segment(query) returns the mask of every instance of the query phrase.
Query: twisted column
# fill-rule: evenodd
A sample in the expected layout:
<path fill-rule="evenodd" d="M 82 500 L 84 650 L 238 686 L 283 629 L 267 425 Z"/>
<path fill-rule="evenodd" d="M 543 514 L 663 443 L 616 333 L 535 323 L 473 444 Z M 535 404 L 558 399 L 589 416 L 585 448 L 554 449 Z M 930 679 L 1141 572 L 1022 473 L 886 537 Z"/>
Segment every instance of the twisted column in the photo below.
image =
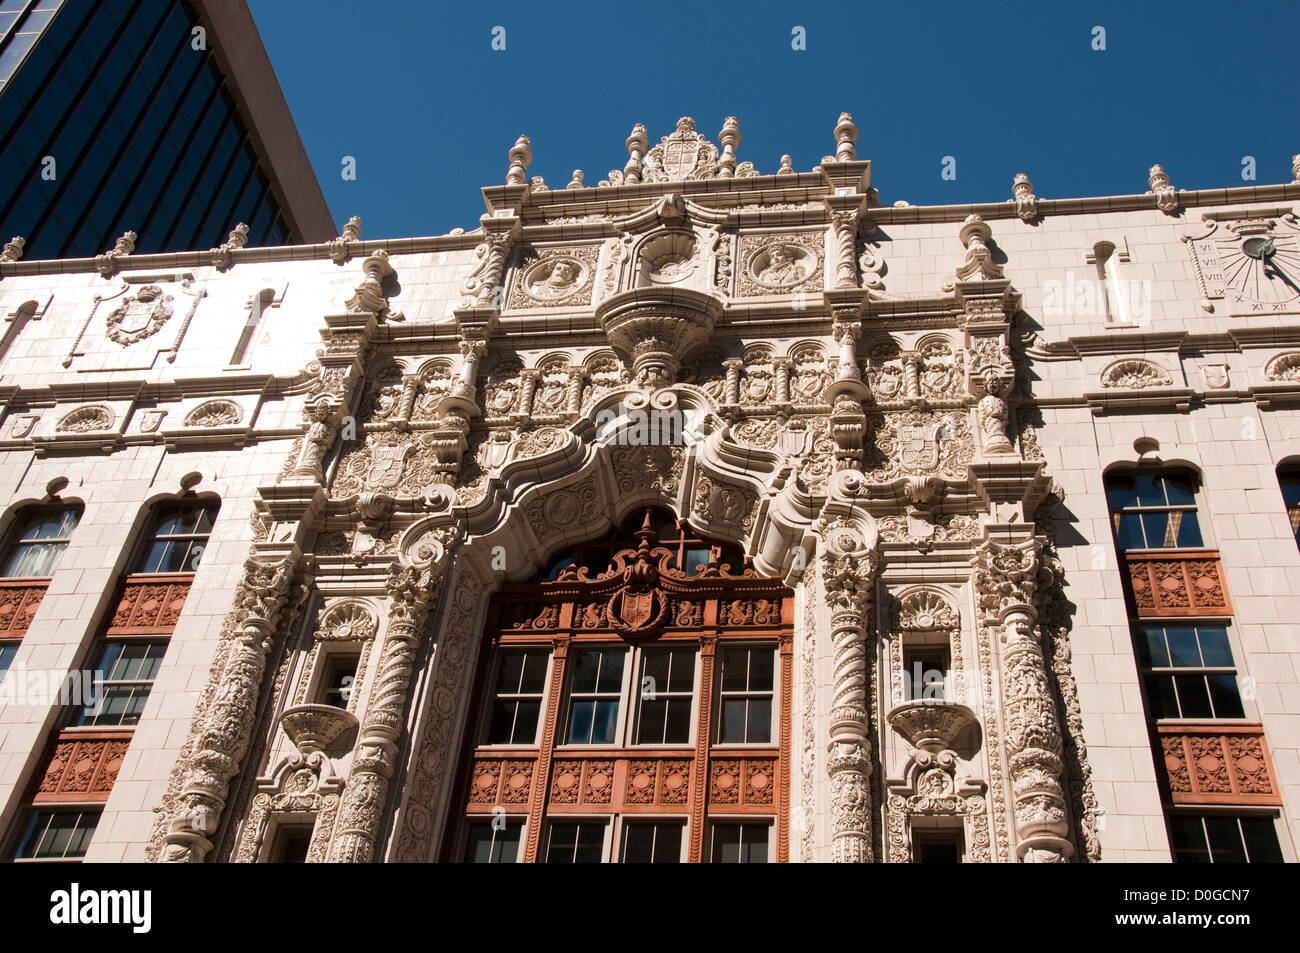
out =
<path fill-rule="evenodd" d="M 250 742 L 268 654 L 287 598 L 297 559 L 292 556 L 276 562 L 247 561 L 236 604 L 236 636 L 225 665 L 216 696 L 208 710 L 178 798 L 171 813 L 159 858 L 160 862 L 202 862 L 214 847 L 208 838 L 217 831 L 229 791 L 229 782 L 236 775 Z"/>
<path fill-rule="evenodd" d="M 426 623 L 444 567 L 439 559 L 421 566 L 394 564 L 386 584 L 388 595 L 388 627 L 373 690 L 359 733 L 356 750 L 342 798 L 330 852 L 330 861 L 340 863 L 369 863 L 373 858 L 398 749 L 415 658 L 423 638 Z"/>
<path fill-rule="evenodd" d="M 1005 732 L 1004 743 L 1013 795 L 1017 860 L 1028 863 L 1055 863 L 1069 860 L 1073 853 L 1064 790 L 1061 733 L 1037 631 L 1034 598 L 1039 586 L 1041 542 L 1032 539 L 1016 544 L 999 544 L 988 540 L 977 554 L 977 585 L 986 622 L 1001 631 L 1001 687 Z"/>
<path fill-rule="evenodd" d="M 833 863 L 865 863 L 873 860 L 870 779 L 872 771 L 867 702 L 867 635 L 878 566 L 878 554 L 864 544 L 860 533 L 847 524 L 832 528 L 827 534 L 827 554 L 823 569 L 827 603 L 831 611 L 831 640 L 834 653 L 828 770 L 831 783 L 832 829 L 831 853 Z"/>

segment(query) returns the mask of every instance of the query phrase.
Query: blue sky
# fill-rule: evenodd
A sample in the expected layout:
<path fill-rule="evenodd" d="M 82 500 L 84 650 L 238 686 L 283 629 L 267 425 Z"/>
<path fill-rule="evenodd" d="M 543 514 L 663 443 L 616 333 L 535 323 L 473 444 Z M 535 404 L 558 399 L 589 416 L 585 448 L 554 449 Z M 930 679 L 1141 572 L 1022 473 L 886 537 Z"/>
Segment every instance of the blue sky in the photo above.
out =
<path fill-rule="evenodd" d="M 859 158 L 869 158 L 881 201 L 925 204 L 1005 200 L 1015 172 L 1026 171 L 1041 198 L 1145 192 L 1148 165 L 1163 162 L 1178 189 L 1243 186 L 1243 156 L 1255 156 L 1257 183 L 1291 181 L 1290 157 L 1300 151 L 1300 87 L 1293 72 L 1300 2 L 1273 0 L 1237 5 L 1189 0 L 1182 2 L 802 4 L 785 1 L 528 4 L 399 0 L 250 0 L 250 6 L 334 217 L 363 216 L 365 238 L 442 234 L 455 226 L 473 228 L 484 208 L 478 187 L 504 181 L 508 149 L 521 131 L 531 136 L 534 159 L 529 171 L 561 189 L 579 167 L 591 186 L 627 160 L 624 142 L 635 121 L 646 124 L 652 144 L 672 131 L 677 117 L 689 114 L 714 142 L 725 116 L 737 115 L 744 139 L 737 156 L 770 174 L 788 152 L 801 172 L 834 151 L 833 128 L 840 111 L 851 111 L 860 128 Z M 340 176 L 344 155 L 356 157 L 356 181 Z M 505 26 L 505 52 L 491 49 L 493 27 Z M 940 178 L 944 156 L 956 158 L 956 180 Z M 791 49 L 793 27 L 806 28 L 806 50 Z M 1094 26 L 1105 28 L 1105 51 L 1092 50 Z"/>

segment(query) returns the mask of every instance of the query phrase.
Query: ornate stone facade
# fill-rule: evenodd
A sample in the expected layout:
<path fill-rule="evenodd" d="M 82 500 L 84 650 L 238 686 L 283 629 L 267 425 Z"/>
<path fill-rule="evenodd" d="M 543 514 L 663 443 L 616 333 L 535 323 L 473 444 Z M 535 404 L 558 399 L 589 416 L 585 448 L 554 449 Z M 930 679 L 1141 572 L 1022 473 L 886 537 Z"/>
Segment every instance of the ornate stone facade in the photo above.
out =
<path fill-rule="evenodd" d="M 239 233 L 202 256 L 134 255 L 129 234 L 98 260 L 56 268 L 0 256 L 0 296 L 49 304 L 21 333 L 42 343 L 7 352 L 1 450 L 19 482 L 9 510 L 59 499 L 85 501 L 88 524 L 108 502 L 125 550 L 130 508 L 192 490 L 222 496 L 219 522 L 193 586 L 152 579 L 124 591 L 114 625 L 173 633 L 139 731 L 59 741 L 35 797 L 92 800 L 103 816 L 88 858 L 202 862 L 273 860 L 286 831 L 309 828 L 308 861 L 420 861 L 458 857 L 465 820 L 499 807 L 522 823 L 521 856 L 538 856 L 551 815 L 620 803 L 629 812 L 689 812 L 686 855 L 704 859 L 714 811 L 775 817 L 772 858 L 843 862 L 919 861 L 938 831 L 971 863 L 1168 859 L 1156 805 L 1243 804 L 1276 812 L 1282 850 L 1291 853 L 1297 738 L 1275 693 L 1248 700 L 1247 727 L 1163 726 L 1152 749 L 1143 715 L 1117 700 L 1142 696 L 1123 618 L 1232 619 L 1239 677 L 1253 672 L 1264 626 L 1300 613 L 1300 563 L 1271 474 L 1300 453 L 1300 299 L 1273 281 L 1295 255 L 1297 183 L 1203 193 L 1176 190 L 1155 166 L 1148 194 L 1054 202 L 1017 174 L 1011 199 L 956 210 L 881 205 L 848 114 L 833 126 L 834 153 L 811 172 L 739 162 L 740 124 L 728 118 L 714 144 L 686 117 L 657 144 L 637 125 L 626 142 L 628 160 L 597 186 L 549 190 L 528 173 L 532 144 L 520 136 L 478 228 L 387 248 L 350 221 L 334 241 L 270 257 Z M 712 751 L 709 739 L 641 756 L 564 751 L 474 753 L 488 631 L 555 644 L 545 693 L 564 692 L 572 643 L 651 644 L 666 631 L 697 631 L 703 700 L 716 691 L 715 657 L 731 632 L 774 632 L 780 712 L 772 752 Z M 1170 461 L 1202 473 L 1217 538 L 1192 552 L 1116 555 L 1103 474 Z M 601 538 L 640 507 L 668 512 L 737 554 L 665 589 L 647 551 L 606 575 L 552 565 L 557 552 Z M 0 609 L 1 635 L 80 665 L 95 623 L 46 617 L 43 592 L 112 585 L 105 528 L 71 539 L 68 565 L 85 579 L 13 583 Z M 1063 315 L 1044 276 L 1077 251 L 1079 282 L 1097 276 L 1101 235 L 1130 280 L 1174 289 L 1138 316 L 1113 274 L 1092 298 L 1114 306 Z M 213 364 L 237 342 L 231 309 L 274 297 L 285 304 L 233 376 Z M 1239 485 L 1253 496 L 1239 519 L 1278 574 L 1244 585 L 1247 551 L 1223 538 Z M 12 754 L 0 783 L 5 824 L 29 807 L 22 780 L 45 744 Z M 919 699 L 910 678 L 918 659 L 942 665 L 943 696 Z M 349 689 L 326 699 L 326 678 L 346 662 Z M 113 794 L 127 780 L 151 799 L 144 810 Z M 570 603 L 524 599 L 540 579 Z"/>

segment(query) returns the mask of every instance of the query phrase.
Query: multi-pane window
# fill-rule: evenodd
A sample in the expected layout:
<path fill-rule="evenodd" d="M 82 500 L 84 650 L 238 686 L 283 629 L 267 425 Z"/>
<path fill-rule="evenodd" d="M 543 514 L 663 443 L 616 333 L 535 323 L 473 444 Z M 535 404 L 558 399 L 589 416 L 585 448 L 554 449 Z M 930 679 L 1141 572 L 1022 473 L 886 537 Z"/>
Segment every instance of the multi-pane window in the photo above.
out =
<path fill-rule="evenodd" d="M 1119 551 L 1173 548 L 1198 548 L 1204 546 L 1196 509 L 1194 476 L 1187 470 L 1158 471 L 1139 471 L 1109 474 L 1106 481 L 1108 503 Z"/>
<path fill-rule="evenodd" d="M 466 848 L 463 858 L 464 862 L 479 863 L 513 863 L 517 861 L 523 826 L 522 821 L 513 820 L 499 821 L 495 818 L 490 821 L 476 821 L 468 825 Z"/>
<path fill-rule="evenodd" d="M 14 528 L 0 573 L 4 578 L 39 577 L 52 576 L 57 568 L 73 532 L 78 524 L 81 514 L 79 506 L 60 509 L 40 509 L 21 518 Z"/>
<path fill-rule="evenodd" d="M 1135 639 L 1146 688 L 1148 715 L 1156 719 L 1177 718 L 1192 719 L 1244 718 L 1226 625 L 1181 624 L 1176 625 L 1141 625 L 1135 627 Z"/>
<path fill-rule="evenodd" d="M 219 508 L 219 503 L 188 502 L 163 506 L 156 516 L 136 572 L 148 573 L 194 572 L 198 568 Z"/>
<path fill-rule="evenodd" d="M 627 863 L 676 863 L 681 862 L 684 821 L 638 822 L 627 823 L 624 828 L 622 862 Z"/>
<path fill-rule="evenodd" d="M 731 647 L 720 650 L 718 744 L 770 743 L 772 732 L 774 650 L 770 647 Z"/>
<path fill-rule="evenodd" d="M 566 744 L 614 744 L 617 736 L 619 708 L 623 689 L 623 674 L 627 650 L 621 649 L 583 649 L 570 652 L 569 660 L 570 682 L 565 738 Z"/>
<path fill-rule="evenodd" d="M 687 744 L 690 740 L 692 706 L 695 684 L 695 647 L 647 650 L 642 655 L 641 675 L 637 687 L 639 695 L 639 708 L 636 739 L 636 744 Z"/>
<path fill-rule="evenodd" d="M 549 826 L 546 859 L 546 863 L 600 863 L 604 853 L 604 841 L 607 821 L 581 821 L 577 822 L 554 822 Z"/>
<path fill-rule="evenodd" d="M 1298 545 L 1300 545 L 1300 468 L 1289 467 L 1278 471 L 1279 481 L 1292 532 L 1296 539 Z"/>
<path fill-rule="evenodd" d="M 6 672 L 8 671 L 17 653 L 19 646 L 19 642 L 6 642 L 0 644 L 0 682 L 2 682 Z"/>
<path fill-rule="evenodd" d="M 1214 814 L 1200 815 L 1178 813 L 1170 815 L 1168 819 L 1175 860 L 1181 863 L 1279 863 L 1283 860 L 1273 818 L 1259 816 Z"/>
<path fill-rule="evenodd" d="M 768 845 L 770 824 L 765 823 L 717 823 L 713 826 L 710 860 L 714 863 L 768 863 Z"/>
<path fill-rule="evenodd" d="M 27 822 L 19 839 L 15 855 L 15 860 L 74 860 L 84 857 L 100 816 L 99 810 L 87 811 L 75 809 L 59 810 L 34 810 L 30 812 Z"/>
<path fill-rule="evenodd" d="M 112 727 L 134 725 L 138 723 L 166 648 L 166 642 L 150 641 L 133 641 L 129 642 L 109 642 L 105 645 L 99 662 L 96 666 L 94 697 L 83 707 L 77 726 L 105 726 Z"/>
<path fill-rule="evenodd" d="M 533 744 L 544 697 L 549 651 L 540 649 L 504 652 L 500 657 L 495 690 L 487 732 L 486 744 Z"/>

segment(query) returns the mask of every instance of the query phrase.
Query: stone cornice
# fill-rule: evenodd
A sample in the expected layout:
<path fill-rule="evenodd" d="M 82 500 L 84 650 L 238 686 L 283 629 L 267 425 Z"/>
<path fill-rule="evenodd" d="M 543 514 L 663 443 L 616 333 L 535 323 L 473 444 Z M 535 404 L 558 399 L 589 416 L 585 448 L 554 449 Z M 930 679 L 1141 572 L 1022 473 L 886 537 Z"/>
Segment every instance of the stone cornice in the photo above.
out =
<path fill-rule="evenodd" d="M 533 241 L 596 238 L 616 234 L 617 225 L 598 221 L 546 224 L 537 219 L 606 215 L 617 217 L 641 213 L 664 196 L 676 194 L 723 215 L 726 227 L 745 225 L 825 226 L 829 220 L 824 200 L 831 193 L 830 180 L 821 171 L 727 179 L 722 178 L 541 191 L 526 188 L 518 198 L 517 213 L 523 217 L 526 238 Z M 986 220 L 1015 219 L 1018 213 L 1014 200 L 996 202 L 929 206 L 866 206 L 865 215 L 870 222 L 880 225 L 959 222 L 974 214 Z M 362 259 L 382 249 L 392 255 L 472 249 L 482 242 L 482 229 L 436 236 L 349 241 L 346 248 L 350 259 Z M 1291 203 L 1300 200 L 1300 182 L 1233 188 L 1178 191 L 1177 197 L 1183 209 L 1268 202 Z M 1038 217 L 1156 209 L 1154 194 L 1140 194 L 1037 200 Z M 300 245 L 232 248 L 231 264 L 330 259 L 332 242 Z M 100 269 L 95 257 L 0 262 L 0 276 L 94 273 Z M 123 262 L 131 272 L 149 269 L 212 268 L 211 250 L 125 256 Z M 502 186 L 483 190 L 489 205 L 505 197 Z M 742 206 L 785 205 L 809 204 L 808 208 L 738 208 Z M 501 211 L 515 210 L 514 202 L 506 202 Z"/>

